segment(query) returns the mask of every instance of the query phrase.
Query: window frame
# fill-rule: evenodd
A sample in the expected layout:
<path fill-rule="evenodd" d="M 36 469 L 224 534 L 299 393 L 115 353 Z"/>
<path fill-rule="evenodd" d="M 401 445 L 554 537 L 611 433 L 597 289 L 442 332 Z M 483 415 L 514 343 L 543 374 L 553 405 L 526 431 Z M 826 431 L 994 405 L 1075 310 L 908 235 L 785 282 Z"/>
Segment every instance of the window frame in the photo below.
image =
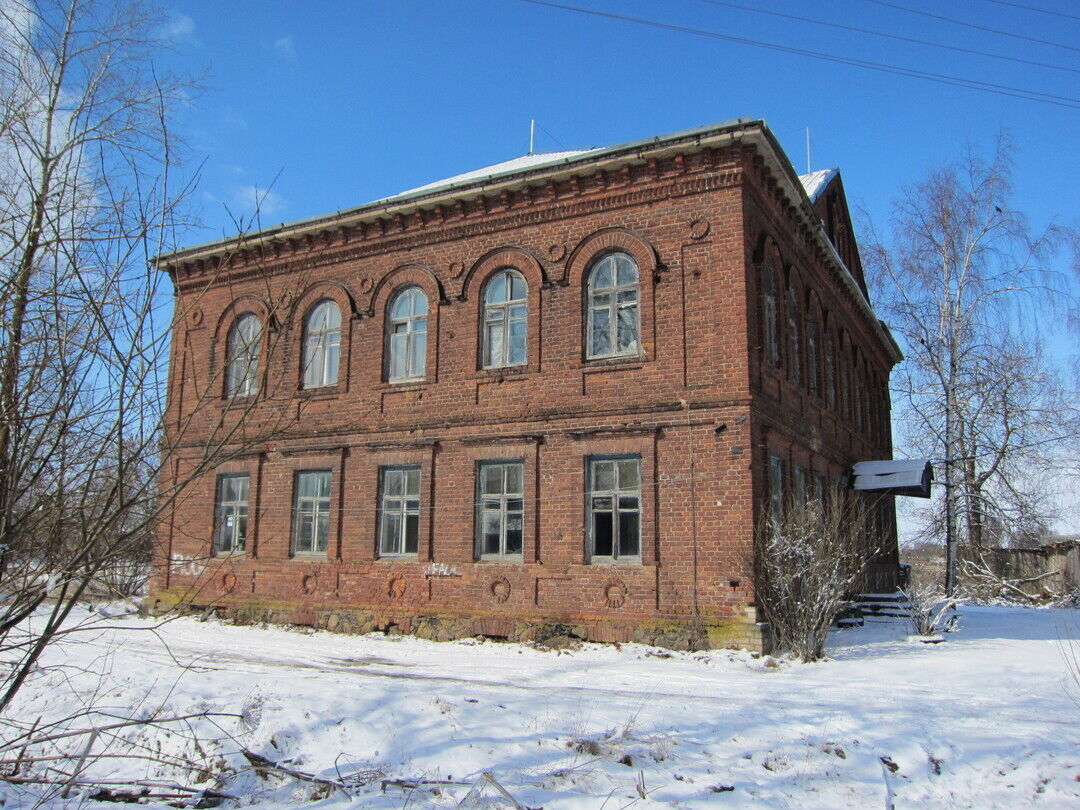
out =
<path fill-rule="evenodd" d="M 641 322 L 642 297 L 641 288 L 641 270 L 635 257 L 626 250 L 612 250 L 604 253 L 594 258 L 585 272 L 586 313 L 585 324 L 585 355 L 587 360 L 600 360 L 618 358 L 636 358 L 644 355 Z M 596 351 L 593 343 L 594 325 L 594 313 L 599 311 L 606 312 L 608 322 L 607 335 L 609 351 L 604 352 Z M 626 309 L 633 309 L 633 341 L 624 349 L 619 350 L 619 312 Z M 618 284 L 618 264 L 616 259 L 623 256 L 633 267 L 635 278 L 634 283 Z M 595 287 L 594 280 L 602 265 L 611 261 L 611 285 L 601 288 Z M 594 304 L 594 299 L 604 295 L 610 296 L 608 304 L 599 306 Z M 620 294 L 632 291 L 634 296 L 632 301 L 619 302 Z"/>
<path fill-rule="evenodd" d="M 768 518 L 773 524 L 774 530 L 778 530 L 783 524 L 784 508 L 784 460 L 778 456 L 770 456 L 768 466 L 769 510 Z"/>
<path fill-rule="evenodd" d="M 789 381 L 796 384 L 800 383 L 800 332 L 798 296 L 793 284 L 789 284 L 786 291 L 787 330 L 787 376 Z"/>
<path fill-rule="evenodd" d="M 333 473 L 329 468 L 294 470 L 293 489 L 292 527 L 290 546 L 292 557 L 308 556 L 326 556 L 329 552 L 330 526 L 332 514 L 331 508 Z M 325 476 L 325 495 L 301 495 L 301 480 L 306 476 Z M 311 522 L 311 548 L 302 550 L 299 546 L 301 521 L 309 514 Z M 321 517 L 325 517 L 325 535 L 322 539 L 322 548 L 319 548 Z M 321 480 L 316 492 L 321 492 L 323 488 Z M 309 506 L 302 505 L 302 501 L 310 502 Z"/>
<path fill-rule="evenodd" d="M 763 263 L 763 310 L 764 344 L 766 358 L 773 367 L 778 366 L 780 361 L 779 350 L 779 324 L 776 292 L 777 288 L 777 276 L 775 268 L 770 257 L 766 257 Z"/>
<path fill-rule="evenodd" d="M 495 271 L 484 283 L 481 294 L 482 310 L 480 322 L 481 334 L 481 368 L 488 369 L 523 367 L 528 365 L 529 297 L 528 280 L 516 267 L 504 266 Z M 524 338 L 521 348 L 522 352 L 520 360 L 514 360 L 510 357 L 512 328 L 514 324 L 522 324 L 524 331 Z M 501 358 L 489 359 L 491 344 L 489 327 L 497 324 L 501 326 Z M 488 296 L 498 278 L 505 279 L 506 296 L 504 301 L 488 301 Z M 520 280 L 524 288 L 524 296 L 520 298 L 512 298 L 513 284 L 514 280 Z M 521 309 L 520 315 L 511 314 L 514 309 Z M 493 318 L 493 314 L 498 314 L 499 318 Z"/>
<path fill-rule="evenodd" d="M 476 538 L 475 552 L 477 560 L 506 560 L 519 561 L 523 559 L 525 535 L 524 478 L 525 465 L 523 459 L 487 459 L 476 462 Z M 493 512 L 498 515 L 499 525 L 499 550 L 495 552 L 485 551 L 485 515 Z M 502 484 L 500 493 L 484 493 L 484 479 L 485 471 L 502 467 Z M 507 551 L 509 522 L 515 515 L 519 521 L 519 550 L 515 552 Z M 505 468 L 516 467 L 519 487 L 516 492 L 508 492 L 507 473 Z M 488 502 L 497 502 L 495 510 L 488 509 Z M 518 501 L 518 506 L 515 510 L 511 504 Z"/>
<path fill-rule="evenodd" d="M 262 322 L 258 315 L 249 311 L 241 314 L 235 319 L 226 336 L 225 356 L 224 397 L 231 400 L 256 396 L 259 388 L 258 381 L 262 339 Z M 249 323 L 255 323 L 254 334 L 246 338 L 240 338 L 241 327 Z M 243 377 L 238 380 L 236 371 L 242 365 Z"/>
<path fill-rule="evenodd" d="M 340 372 L 342 344 L 342 319 L 341 308 L 333 298 L 322 298 L 309 309 L 303 320 L 303 354 L 301 372 L 301 390 L 315 390 L 337 386 L 340 380 Z M 335 319 L 324 315 L 323 323 L 315 325 L 314 320 L 320 312 L 335 313 L 336 317 L 336 326 L 327 325 Z M 329 362 L 332 355 L 333 363 Z"/>
<path fill-rule="evenodd" d="M 642 519 L 644 512 L 641 493 L 642 457 L 638 454 L 619 454 L 615 455 L 595 455 L 586 457 L 586 497 L 585 504 L 587 547 L 586 545 L 588 563 L 629 564 L 642 564 Z M 596 554 L 596 516 L 600 510 L 595 507 L 597 498 L 611 498 L 610 512 L 611 516 L 611 555 Z M 622 525 L 621 516 L 625 513 L 636 513 L 636 553 L 622 553 Z M 598 464 L 614 463 L 613 489 L 596 489 L 596 471 Z M 621 487 L 621 462 L 635 462 L 637 485 L 632 488 Z M 635 498 L 637 503 L 634 509 L 624 509 L 621 502 L 623 498 Z"/>
<path fill-rule="evenodd" d="M 222 473 L 217 475 L 215 487 L 214 528 L 212 543 L 213 556 L 238 556 L 246 553 L 246 542 L 249 529 L 250 501 L 250 475 L 246 473 Z M 244 499 L 226 500 L 223 493 L 226 481 L 239 480 L 244 480 Z M 229 547 L 223 548 L 222 539 L 226 525 L 224 519 L 227 513 L 234 518 Z M 242 509 L 243 533 L 238 532 L 240 521 L 237 514 Z M 236 534 L 242 534 L 237 544 Z"/>
<path fill-rule="evenodd" d="M 419 284 L 409 284 L 395 291 L 388 301 L 386 311 L 386 355 L 385 368 L 386 380 L 391 383 L 405 383 L 425 380 L 427 371 L 428 325 L 431 314 L 430 304 L 427 294 Z M 424 308 L 422 313 L 414 313 L 414 304 L 410 304 L 409 311 L 405 316 L 394 316 L 394 309 L 405 296 L 411 296 L 414 302 L 417 294 L 423 302 Z M 404 352 L 404 375 L 395 375 L 395 361 L 399 350 Z M 423 348 L 419 360 L 419 373 L 413 373 L 416 360 L 417 349 L 416 345 L 422 335 Z M 404 336 L 404 350 L 395 348 L 401 344 L 395 338 Z M 398 325 L 404 325 L 404 331 L 399 332 L 394 331 Z M 422 328 L 414 328 L 417 321 L 423 321 Z"/>
<path fill-rule="evenodd" d="M 379 466 L 379 481 L 377 519 L 376 554 L 377 558 L 418 558 L 420 548 L 420 520 L 422 512 L 422 467 L 418 464 Z M 398 518 L 398 527 L 395 550 L 384 550 L 384 538 L 388 525 L 388 517 L 392 515 Z M 392 474 L 404 474 L 400 494 L 392 494 L 388 485 L 388 476 Z M 416 549 L 412 551 L 407 550 L 409 527 L 409 517 L 415 517 L 416 535 L 415 539 Z M 409 472 L 416 472 L 416 493 L 408 492 Z M 388 501 L 400 501 L 393 509 L 388 508 Z M 408 506 L 411 499 L 416 501 L 416 507 Z"/>

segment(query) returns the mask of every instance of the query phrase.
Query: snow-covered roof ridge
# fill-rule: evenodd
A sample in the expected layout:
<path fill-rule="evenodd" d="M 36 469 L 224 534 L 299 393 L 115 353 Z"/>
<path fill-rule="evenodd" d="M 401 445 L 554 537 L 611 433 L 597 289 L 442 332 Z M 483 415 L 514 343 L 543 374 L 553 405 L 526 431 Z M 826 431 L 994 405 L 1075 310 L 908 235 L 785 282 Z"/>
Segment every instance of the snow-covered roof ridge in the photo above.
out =
<path fill-rule="evenodd" d="M 539 168 L 569 161 L 593 152 L 601 151 L 601 147 L 589 149 L 528 154 L 409 189 L 379 201 L 386 202 L 417 194 L 431 192 L 460 185 L 507 175 L 530 169 Z"/>
<path fill-rule="evenodd" d="M 808 173 L 799 176 L 799 179 L 808 197 L 812 203 L 816 201 L 822 192 L 839 172 L 838 168 L 829 168 Z"/>

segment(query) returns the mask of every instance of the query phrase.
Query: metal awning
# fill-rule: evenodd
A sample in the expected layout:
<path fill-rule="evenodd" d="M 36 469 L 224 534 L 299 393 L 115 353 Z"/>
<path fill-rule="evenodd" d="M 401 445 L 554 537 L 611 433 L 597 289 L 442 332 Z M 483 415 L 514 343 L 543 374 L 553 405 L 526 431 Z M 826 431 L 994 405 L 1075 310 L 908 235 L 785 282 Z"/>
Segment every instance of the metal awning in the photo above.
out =
<path fill-rule="evenodd" d="M 900 460 L 877 460 L 854 463 L 852 488 L 861 491 L 926 498 L 931 497 L 931 484 L 933 469 L 929 460 L 898 459 Z"/>

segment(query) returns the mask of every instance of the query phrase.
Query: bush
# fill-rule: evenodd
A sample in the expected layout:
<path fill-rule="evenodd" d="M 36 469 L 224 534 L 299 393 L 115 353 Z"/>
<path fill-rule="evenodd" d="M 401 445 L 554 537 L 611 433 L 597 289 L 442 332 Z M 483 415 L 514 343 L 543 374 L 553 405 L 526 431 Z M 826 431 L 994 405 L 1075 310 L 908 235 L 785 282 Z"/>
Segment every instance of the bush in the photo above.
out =
<path fill-rule="evenodd" d="M 807 662 L 823 659 L 828 630 L 842 610 L 850 604 L 849 597 L 873 554 L 865 542 L 866 519 L 863 504 L 855 497 L 835 490 L 826 503 L 813 502 L 788 508 L 780 520 L 770 517 L 755 536 L 753 566 L 757 603 L 771 629 L 776 648 Z"/>

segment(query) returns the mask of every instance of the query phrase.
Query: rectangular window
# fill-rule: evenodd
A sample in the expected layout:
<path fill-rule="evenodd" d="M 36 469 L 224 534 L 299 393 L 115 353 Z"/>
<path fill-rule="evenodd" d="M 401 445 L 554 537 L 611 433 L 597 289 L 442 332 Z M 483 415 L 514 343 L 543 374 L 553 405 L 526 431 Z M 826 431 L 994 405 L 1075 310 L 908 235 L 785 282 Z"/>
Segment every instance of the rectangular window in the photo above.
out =
<path fill-rule="evenodd" d="M 417 555 L 418 550 L 420 503 L 420 466 L 384 467 L 380 470 L 379 556 Z"/>
<path fill-rule="evenodd" d="M 479 557 L 518 556 L 522 554 L 523 534 L 523 463 L 519 461 L 481 462 L 478 468 L 477 522 L 478 532 L 478 553 Z"/>
<path fill-rule="evenodd" d="M 795 505 L 800 508 L 804 506 L 806 502 L 806 475 L 803 467 L 799 466 L 793 466 L 793 497 Z"/>
<path fill-rule="evenodd" d="M 635 457 L 591 458 L 588 464 L 588 524 L 590 557 L 595 560 L 614 560 L 624 558 L 640 558 L 640 458 Z"/>
<path fill-rule="evenodd" d="M 783 460 L 777 457 L 770 457 L 769 464 L 769 492 L 771 519 L 778 528 L 781 524 L 783 517 Z"/>
<path fill-rule="evenodd" d="M 328 547 L 329 529 L 331 472 L 326 470 L 297 471 L 294 484 L 293 537 L 293 554 L 325 553 Z"/>
<path fill-rule="evenodd" d="M 249 475 L 245 474 L 224 474 L 217 477 L 216 510 L 214 544 L 214 553 L 221 555 L 236 553 L 245 551 L 248 517 Z"/>
<path fill-rule="evenodd" d="M 814 485 L 814 499 L 824 508 L 825 494 L 826 487 L 824 474 L 819 473 L 815 473 L 813 477 Z"/>

